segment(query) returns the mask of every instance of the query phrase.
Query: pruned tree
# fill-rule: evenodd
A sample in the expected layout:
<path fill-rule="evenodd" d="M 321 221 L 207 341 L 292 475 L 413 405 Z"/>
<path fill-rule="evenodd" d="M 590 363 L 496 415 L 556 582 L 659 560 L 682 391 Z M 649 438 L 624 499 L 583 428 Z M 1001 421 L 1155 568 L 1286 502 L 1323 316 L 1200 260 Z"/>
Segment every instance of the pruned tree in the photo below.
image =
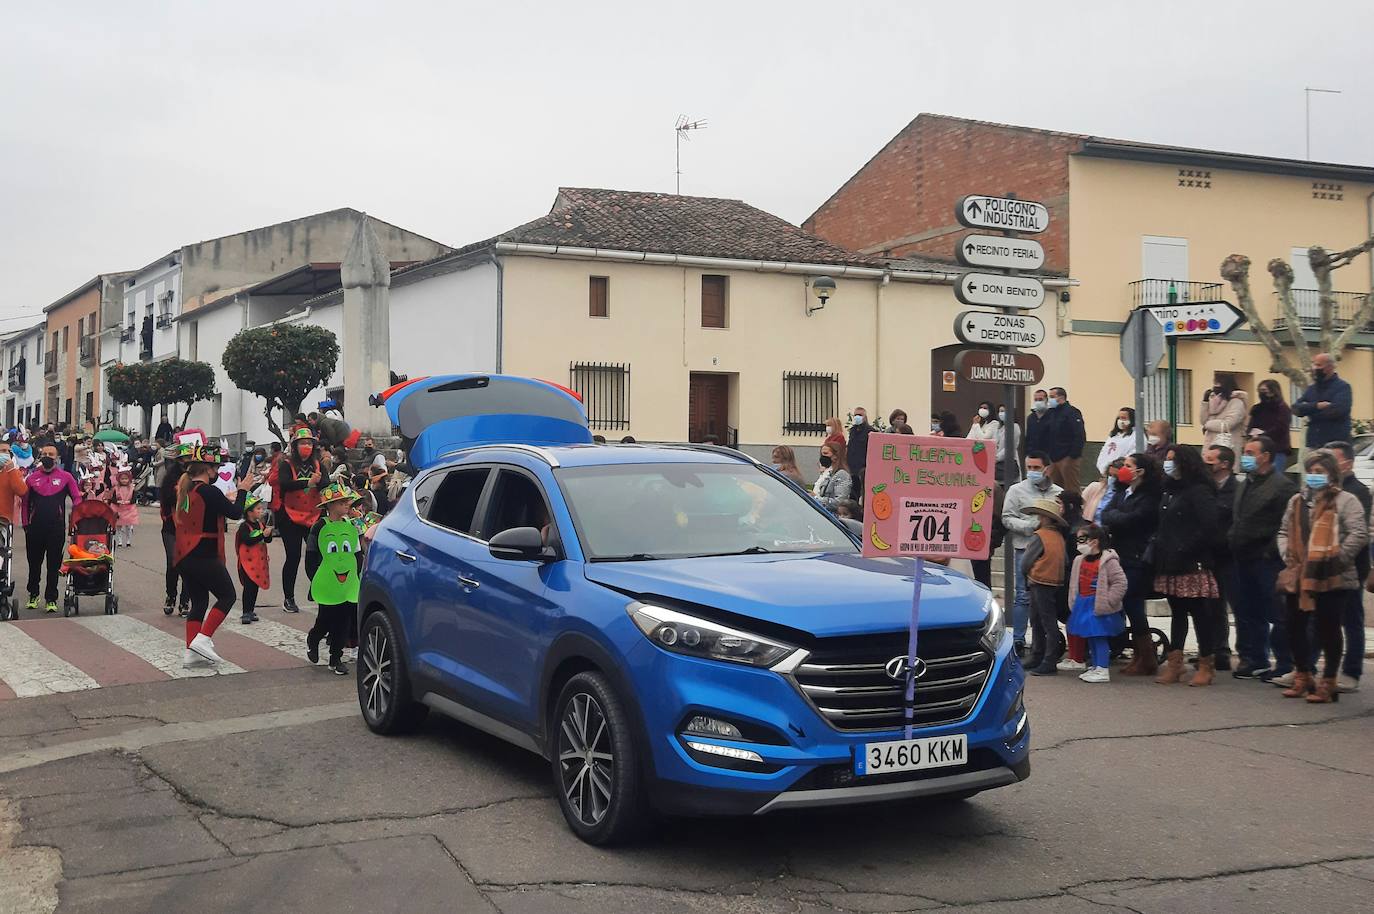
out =
<path fill-rule="evenodd" d="M 222 363 L 231 381 L 240 388 L 265 399 L 264 414 L 271 432 L 281 441 L 285 441 L 282 425 L 288 425 L 308 392 L 323 386 L 334 372 L 340 352 L 335 334 L 325 328 L 313 325 L 285 324 L 264 326 L 242 330 L 229 341 L 223 354 Z M 283 422 L 279 425 L 273 414 L 274 409 L 283 414 Z"/>
<path fill-rule="evenodd" d="M 1279 303 L 1279 315 L 1284 323 L 1282 330 L 1287 339 L 1281 339 L 1257 308 L 1249 280 L 1250 259 L 1243 254 L 1232 254 L 1223 261 L 1220 268 L 1221 277 L 1230 284 L 1254 333 L 1271 354 L 1271 372 L 1284 375 L 1296 384 L 1305 386 L 1311 382 L 1309 367 L 1313 353 L 1305 337 L 1293 292 L 1294 273 L 1290 264 L 1278 258 L 1269 261 L 1268 268 Z M 1345 326 L 1339 326 L 1332 273 L 1374 249 L 1374 236 L 1360 244 L 1334 254 L 1319 245 L 1308 249 L 1309 265 L 1317 282 L 1319 299 L 1318 352 L 1327 352 L 1338 362 L 1354 336 L 1374 318 L 1374 287 Z"/>
<path fill-rule="evenodd" d="M 149 435 L 152 411 L 159 403 L 160 392 L 156 372 L 157 363 L 145 362 L 124 363 L 120 362 L 108 367 L 106 374 L 106 391 L 111 398 L 119 403 L 139 406 L 143 414 L 143 437 Z"/>
<path fill-rule="evenodd" d="M 172 424 L 179 428 L 185 425 L 194 402 L 212 399 L 217 393 L 214 370 L 210 363 L 173 358 L 149 364 L 156 365 L 155 379 L 158 388 L 159 404 L 185 404 L 185 411 L 178 417 L 172 416 Z"/>

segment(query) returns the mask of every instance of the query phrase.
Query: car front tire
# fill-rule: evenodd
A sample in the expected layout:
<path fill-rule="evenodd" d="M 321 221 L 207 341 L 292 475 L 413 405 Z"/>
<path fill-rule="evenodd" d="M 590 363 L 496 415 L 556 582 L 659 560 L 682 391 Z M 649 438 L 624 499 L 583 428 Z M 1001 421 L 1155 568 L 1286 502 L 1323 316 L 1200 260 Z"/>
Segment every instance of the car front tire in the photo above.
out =
<path fill-rule="evenodd" d="M 583 672 L 572 677 L 563 687 L 554 706 L 550 731 L 550 757 L 554 788 L 564 815 L 572 831 L 586 843 L 601 846 L 625 843 L 642 835 L 652 820 L 638 752 L 624 705 L 605 676 L 595 672 Z"/>
<path fill-rule="evenodd" d="M 412 730 L 424 720 L 428 712 L 427 707 L 414 701 L 411 694 L 409 676 L 392 621 L 384 611 L 371 613 L 364 621 L 359 640 L 357 661 L 355 665 L 358 700 L 365 723 L 375 734 L 394 735 Z"/>

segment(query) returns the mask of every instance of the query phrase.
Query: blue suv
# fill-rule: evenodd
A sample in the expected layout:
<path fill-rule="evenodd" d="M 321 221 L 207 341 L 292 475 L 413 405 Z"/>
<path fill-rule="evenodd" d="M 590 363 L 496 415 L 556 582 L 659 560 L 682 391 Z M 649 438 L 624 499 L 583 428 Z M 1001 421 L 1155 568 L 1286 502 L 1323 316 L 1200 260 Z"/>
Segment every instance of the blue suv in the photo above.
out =
<path fill-rule="evenodd" d="M 572 831 L 594 845 L 623 841 L 641 832 L 655 814 L 736 815 L 938 796 L 966 797 L 1029 775 L 1029 727 L 1023 701 L 1024 674 L 1010 648 L 1001 610 L 986 588 L 935 565 L 924 572 L 911 739 L 904 731 L 913 563 L 862 558 L 855 536 L 791 481 L 741 454 L 721 448 L 591 445 L 580 403 L 551 384 L 497 375 L 424 379 L 382 396 L 421 470 L 369 546 L 359 605 L 360 643 L 357 683 L 362 716 L 374 733 L 393 734 L 416 725 L 431 708 L 547 758 L 557 797 Z"/>

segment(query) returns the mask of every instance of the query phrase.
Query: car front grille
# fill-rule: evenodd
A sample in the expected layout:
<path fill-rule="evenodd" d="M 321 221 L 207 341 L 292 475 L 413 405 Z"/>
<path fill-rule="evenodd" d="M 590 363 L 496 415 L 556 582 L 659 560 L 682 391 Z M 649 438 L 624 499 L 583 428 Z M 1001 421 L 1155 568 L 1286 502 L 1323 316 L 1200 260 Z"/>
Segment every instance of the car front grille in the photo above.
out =
<path fill-rule="evenodd" d="M 894 658 L 908 654 L 907 633 L 821 639 L 792 674 L 797 687 L 831 726 L 842 731 L 894 730 L 905 725 L 904 681 L 892 680 L 886 673 L 886 664 Z M 917 654 L 926 664 L 926 673 L 917 681 L 912 722 L 918 728 L 958 722 L 970 715 L 990 674 L 993 658 L 980 643 L 981 626 L 920 631 Z"/>

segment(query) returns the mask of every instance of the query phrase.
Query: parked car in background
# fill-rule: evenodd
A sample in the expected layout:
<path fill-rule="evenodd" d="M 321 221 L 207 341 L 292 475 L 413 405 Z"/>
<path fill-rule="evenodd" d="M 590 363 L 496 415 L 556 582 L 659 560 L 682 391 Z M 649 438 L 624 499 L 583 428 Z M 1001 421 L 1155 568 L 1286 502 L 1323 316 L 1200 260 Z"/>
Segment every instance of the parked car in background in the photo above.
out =
<path fill-rule="evenodd" d="M 1355 454 L 1353 472 L 1357 479 L 1367 487 L 1374 488 L 1374 435 L 1367 434 L 1355 436 L 1352 442 Z"/>
<path fill-rule="evenodd" d="M 914 568 L 910 561 L 864 559 L 854 536 L 793 483 L 751 459 L 720 447 L 592 446 L 576 398 L 540 381 L 485 376 L 429 380 L 386 401 L 420 474 L 378 529 L 367 558 L 360 599 L 359 702 L 365 722 L 376 734 L 400 733 L 435 709 L 543 756 L 569 828 L 594 845 L 625 841 L 642 832 L 659 815 L 744 815 L 935 796 L 964 797 L 1022 780 L 1029 775 L 1029 723 L 1023 700 L 1024 673 L 1010 648 L 1001 610 L 986 588 L 936 565 L 924 571 L 912 738 L 906 739 L 905 683 Z"/>

